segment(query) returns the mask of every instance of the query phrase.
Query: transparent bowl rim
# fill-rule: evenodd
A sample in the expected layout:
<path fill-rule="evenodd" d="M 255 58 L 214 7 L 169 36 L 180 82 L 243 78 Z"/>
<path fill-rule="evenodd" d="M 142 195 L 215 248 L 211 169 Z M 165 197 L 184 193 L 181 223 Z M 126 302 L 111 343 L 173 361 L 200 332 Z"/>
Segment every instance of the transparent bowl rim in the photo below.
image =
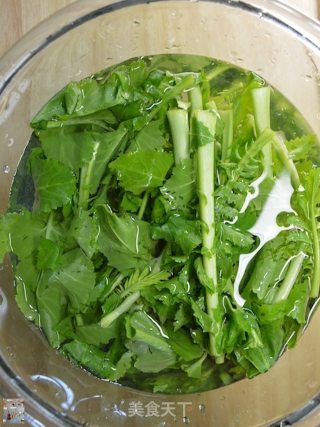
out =
<path fill-rule="evenodd" d="M 87 22 L 105 14 L 129 7 L 145 4 L 151 4 L 157 2 L 169 3 L 171 0 L 89 0 L 79 0 L 68 5 L 41 22 L 27 33 L 16 43 L 0 57 L 0 98 L 14 78 L 35 56 L 52 43 L 73 29 L 78 27 Z M 186 3 L 213 3 L 229 7 L 233 7 L 258 16 L 262 19 L 269 20 L 291 32 L 293 37 L 302 39 L 305 44 L 316 50 L 320 50 L 320 21 L 307 15 L 290 5 L 279 0 L 175 0 Z M 16 394 L 27 398 L 36 414 L 41 414 L 56 425 L 61 425 L 62 421 L 64 425 L 75 426 L 80 425 L 73 420 L 58 412 L 28 389 L 0 356 L 0 380 L 7 382 Z M 312 413 L 319 404 L 317 396 L 313 405 L 308 404 L 299 411 L 305 415 Z M 27 414 L 29 423 L 33 425 L 40 425 L 33 417 Z"/>

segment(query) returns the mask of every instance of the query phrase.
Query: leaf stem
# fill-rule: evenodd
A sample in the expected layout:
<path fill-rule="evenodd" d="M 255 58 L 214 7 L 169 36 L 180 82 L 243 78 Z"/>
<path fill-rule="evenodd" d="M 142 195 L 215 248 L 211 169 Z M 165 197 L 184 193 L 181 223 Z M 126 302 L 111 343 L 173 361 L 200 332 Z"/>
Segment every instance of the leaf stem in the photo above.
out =
<path fill-rule="evenodd" d="M 270 89 L 269 85 L 264 87 L 256 88 L 252 90 L 253 106 L 255 123 L 257 135 L 260 136 L 265 129 L 270 129 Z M 264 156 L 264 169 L 267 175 L 267 177 L 272 178 L 273 176 L 273 167 L 272 152 L 272 148 L 271 144 L 267 144 L 262 149 Z"/>
<path fill-rule="evenodd" d="M 301 252 L 291 260 L 289 268 L 283 281 L 272 303 L 276 303 L 283 300 L 287 299 L 298 276 L 301 270 L 302 266 L 304 260 L 306 255 L 302 252 Z"/>
<path fill-rule="evenodd" d="M 191 104 L 191 113 L 192 113 L 196 110 L 201 110 L 203 107 L 203 102 L 201 90 L 199 86 L 198 85 L 188 92 L 189 99 Z"/>
<path fill-rule="evenodd" d="M 91 158 L 90 162 L 82 167 L 80 177 L 79 200 L 78 205 L 79 203 L 79 207 L 84 208 L 82 209 L 87 210 L 90 193 L 90 187 L 89 187 L 94 164 L 95 162 L 96 155 L 99 147 L 99 142 L 95 142 L 92 159 Z"/>
<path fill-rule="evenodd" d="M 118 276 L 112 285 L 112 286 L 108 292 L 107 291 L 106 297 L 108 297 L 114 290 L 115 289 L 116 289 L 118 285 L 120 285 L 123 279 L 124 279 L 124 275 L 123 274 L 119 274 Z"/>
<path fill-rule="evenodd" d="M 146 209 L 148 203 L 149 197 L 149 192 L 147 191 L 145 191 L 144 196 L 142 200 L 142 203 L 139 210 L 138 215 L 138 219 L 140 220 L 142 219 Z"/>
<path fill-rule="evenodd" d="M 218 111 L 224 123 L 223 136 L 222 142 L 221 161 L 223 162 L 227 159 L 229 149 L 233 142 L 233 110 L 232 109 L 228 110 Z"/>
<path fill-rule="evenodd" d="M 138 300 L 140 296 L 140 292 L 138 291 L 136 292 L 131 294 L 114 310 L 110 313 L 103 317 L 100 322 L 101 327 L 106 328 L 111 325 L 114 321 L 129 310 L 134 303 Z"/>
<path fill-rule="evenodd" d="M 196 110 L 194 113 L 196 131 L 206 129 L 206 136 L 210 135 L 210 139 L 206 144 L 198 146 L 197 159 L 199 202 L 200 218 L 202 222 L 202 239 L 203 263 L 206 274 L 213 284 L 213 293 L 206 289 L 206 301 L 208 314 L 215 323 L 216 331 L 219 331 L 220 327 L 219 320 L 215 314 L 218 307 L 217 272 L 215 250 L 214 252 L 215 232 L 214 201 L 214 138 L 216 126 L 216 117 L 215 113 L 207 110 Z M 223 363 L 223 356 L 217 347 L 216 333 L 209 334 L 209 343 L 210 353 L 215 357 L 216 363 Z"/>
<path fill-rule="evenodd" d="M 149 122 L 153 119 L 163 106 L 165 104 L 176 97 L 181 93 L 186 90 L 188 90 L 192 88 L 196 83 L 196 76 L 190 74 L 182 79 L 178 83 L 165 93 L 160 103 L 152 109 L 148 115 L 148 119 L 147 122 Z"/>
<path fill-rule="evenodd" d="M 46 229 L 45 238 L 50 240 L 52 229 L 53 231 L 53 229 L 54 211 L 52 210 L 49 215 L 48 221 L 46 227 Z"/>
<path fill-rule="evenodd" d="M 184 160 L 189 159 L 189 133 L 188 114 L 186 110 L 178 109 L 172 109 L 168 111 L 167 115 L 170 127 L 173 143 L 175 163 L 177 165 Z"/>
<path fill-rule="evenodd" d="M 219 75 L 223 73 L 232 67 L 229 65 L 223 64 L 217 66 L 207 73 L 206 74 L 206 79 L 209 81 L 213 80 L 215 78 Z"/>
<path fill-rule="evenodd" d="M 319 237 L 317 227 L 318 224 L 316 212 L 316 207 L 317 203 L 316 200 L 316 196 L 320 190 L 317 185 L 319 180 L 315 179 L 315 175 L 313 175 L 312 194 L 310 206 L 310 213 L 311 225 L 313 241 L 313 275 L 310 296 L 312 298 L 316 298 L 319 296 L 320 280 L 320 258 L 319 241 Z"/>
<path fill-rule="evenodd" d="M 233 179 L 236 180 L 241 174 L 246 167 L 248 162 L 250 162 L 263 148 L 266 144 L 272 143 L 275 137 L 275 132 L 267 128 L 261 134 L 256 140 L 249 148 L 241 159 L 236 168 L 233 172 Z"/>
<path fill-rule="evenodd" d="M 274 137 L 272 142 L 279 157 L 284 166 L 288 171 L 291 175 L 292 183 L 296 191 L 299 188 L 300 184 L 300 178 L 298 172 L 294 163 L 292 159 L 290 159 L 288 150 L 284 142 L 282 135 L 278 133 L 275 133 Z"/>

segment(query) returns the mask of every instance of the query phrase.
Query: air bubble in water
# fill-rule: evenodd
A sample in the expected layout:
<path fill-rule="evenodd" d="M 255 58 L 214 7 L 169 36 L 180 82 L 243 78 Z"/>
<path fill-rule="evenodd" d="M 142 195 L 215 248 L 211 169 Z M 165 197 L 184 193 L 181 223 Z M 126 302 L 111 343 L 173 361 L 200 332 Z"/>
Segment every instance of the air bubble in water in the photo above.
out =
<path fill-rule="evenodd" d="M 199 410 L 199 412 L 204 413 L 206 408 L 204 404 L 199 404 L 198 408 Z"/>
<path fill-rule="evenodd" d="M 3 167 L 3 171 L 6 175 L 7 174 L 10 172 L 10 166 L 8 165 L 4 165 Z"/>
<path fill-rule="evenodd" d="M 7 144 L 8 147 L 12 147 L 14 143 L 14 139 L 13 138 L 9 138 Z"/>
<path fill-rule="evenodd" d="M 183 423 L 187 425 L 191 424 L 190 423 L 190 421 L 189 417 L 185 416 L 184 418 L 183 416 Z"/>

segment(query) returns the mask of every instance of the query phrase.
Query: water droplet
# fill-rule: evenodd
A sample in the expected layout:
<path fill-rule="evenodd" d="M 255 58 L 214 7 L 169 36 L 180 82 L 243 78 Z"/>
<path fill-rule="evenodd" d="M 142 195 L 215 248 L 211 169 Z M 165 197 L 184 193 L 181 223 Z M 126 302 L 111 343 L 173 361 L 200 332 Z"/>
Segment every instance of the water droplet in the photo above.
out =
<path fill-rule="evenodd" d="M 8 165 L 4 165 L 3 167 L 3 171 L 6 175 L 7 174 L 10 172 L 10 166 Z"/>
<path fill-rule="evenodd" d="M 26 79 L 27 80 L 23 80 L 19 83 L 18 88 L 18 89 L 20 93 L 24 93 L 26 90 L 30 85 L 30 80 Z"/>
<path fill-rule="evenodd" d="M 160 422 L 159 426 L 161 427 L 165 427 L 166 425 L 166 421 L 161 421 L 163 422 Z"/>
<path fill-rule="evenodd" d="M 183 423 L 187 425 L 190 424 L 190 420 L 189 417 L 185 416 L 184 418 L 183 416 Z"/>
<path fill-rule="evenodd" d="M 308 383 L 308 388 L 313 389 L 317 388 L 318 386 L 318 382 L 315 380 L 311 381 Z"/>
<path fill-rule="evenodd" d="M 15 141 L 14 140 L 13 138 L 9 138 L 7 144 L 8 147 L 12 147 L 13 146 Z"/>
<path fill-rule="evenodd" d="M 204 413 L 206 409 L 205 405 L 203 404 L 199 404 L 198 408 L 199 410 L 199 412 Z"/>

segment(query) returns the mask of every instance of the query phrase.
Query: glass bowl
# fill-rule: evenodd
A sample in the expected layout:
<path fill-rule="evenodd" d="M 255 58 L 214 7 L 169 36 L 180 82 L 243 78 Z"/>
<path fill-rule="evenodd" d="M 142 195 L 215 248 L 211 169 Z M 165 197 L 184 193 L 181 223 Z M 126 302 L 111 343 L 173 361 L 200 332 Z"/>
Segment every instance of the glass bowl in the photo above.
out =
<path fill-rule="evenodd" d="M 318 23 L 276 0 L 142 1 L 79 0 L 42 23 L 26 36 L 0 60 L 0 213 L 7 209 L 10 188 L 19 161 L 31 134 L 28 122 L 48 99 L 71 80 L 78 80 L 106 67 L 132 57 L 164 53 L 186 53 L 214 57 L 257 72 L 286 96 L 302 113 L 316 133 L 320 136 L 320 109 L 319 80 L 320 54 L 320 27 Z M 86 425 L 91 426 L 158 426 L 207 425 L 223 427 L 253 427 L 270 425 L 292 413 L 286 422 L 306 427 L 320 424 L 317 406 L 320 389 L 320 313 L 315 313 L 311 323 L 295 349 L 286 352 L 270 371 L 251 380 L 243 380 L 222 388 L 199 394 L 173 396 L 157 395 L 137 391 L 101 380 L 74 366 L 50 347 L 41 332 L 24 318 L 15 303 L 12 275 L 9 258 L 0 267 L 0 390 L 6 398 L 22 397 L 26 408 L 25 421 L 34 426 Z M 148 416 L 147 409 L 151 405 L 158 408 L 157 415 Z M 135 414 L 133 407 L 140 407 L 140 412 Z"/>

